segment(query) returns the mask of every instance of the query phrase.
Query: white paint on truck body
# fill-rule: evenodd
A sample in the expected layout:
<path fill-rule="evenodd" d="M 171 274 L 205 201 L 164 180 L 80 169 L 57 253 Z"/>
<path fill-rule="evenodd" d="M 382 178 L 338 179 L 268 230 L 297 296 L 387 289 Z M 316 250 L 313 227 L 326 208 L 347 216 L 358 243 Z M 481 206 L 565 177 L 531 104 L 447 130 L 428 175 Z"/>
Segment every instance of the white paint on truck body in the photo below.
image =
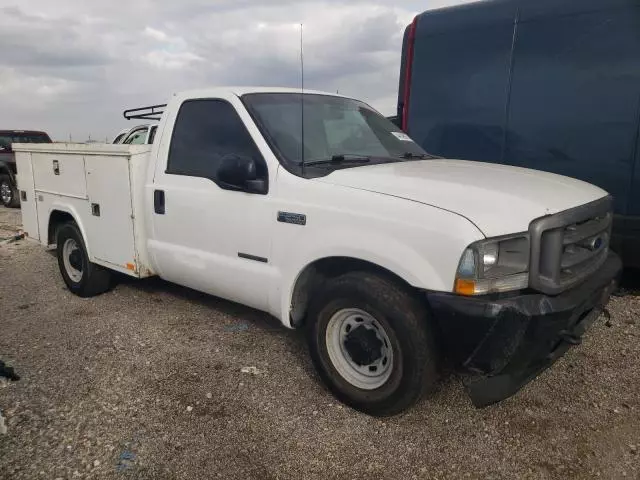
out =
<path fill-rule="evenodd" d="M 69 212 L 79 224 L 92 262 L 138 277 L 156 274 L 167 280 L 269 312 L 289 327 L 292 295 L 296 282 L 305 268 L 319 260 L 334 257 L 346 257 L 370 262 L 396 274 L 410 285 L 425 290 L 451 292 L 461 255 L 469 245 L 488 236 L 516 233 L 526 230 L 530 222 L 539 216 L 563 210 L 606 196 L 606 192 L 585 183 L 531 170 L 446 160 L 433 160 L 365 166 L 336 171 L 322 178 L 302 179 L 283 168 L 239 98 L 246 93 L 300 92 L 294 89 L 260 88 L 213 89 L 182 93 L 173 97 L 165 110 L 152 146 L 47 144 L 14 145 L 18 164 L 20 189 L 26 191 L 27 201 L 22 204 L 25 228 L 31 238 L 47 245 L 49 217 L 54 210 Z M 210 179 L 166 173 L 174 125 L 182 103 L 197 99 L 222 99 L 233 106 L 267 164 L 269 193 L 261 195 L 223 189 Z M 305 226 L 277 221 L 279 211 L 305 215 Z M 154 213 L 154 191 L 164 191 L 167 209 L 163 215 Z M 100 203 L 101 217 L 92 216 L 91 203 Z M 60 161 L 60 176 L 54 176 L 52 160 Z M 252 255 L 253 259 L 242 258 L 241 253 Z M 128 262 L 136 265 L 133 271 L 127 268 Z"/>

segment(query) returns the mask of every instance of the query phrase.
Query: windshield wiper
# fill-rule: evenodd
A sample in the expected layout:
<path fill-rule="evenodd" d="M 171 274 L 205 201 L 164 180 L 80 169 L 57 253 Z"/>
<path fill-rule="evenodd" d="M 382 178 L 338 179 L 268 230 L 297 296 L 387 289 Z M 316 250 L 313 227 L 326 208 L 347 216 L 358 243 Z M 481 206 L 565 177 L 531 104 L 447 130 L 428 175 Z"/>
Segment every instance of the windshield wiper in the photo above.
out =
<path fill-rule="evenodd" d="M 398 156 L 401 158 L 409 160 L 414 159 L 433 159 L 438 158 L 438 157 L 428 154 L 423 154 L 408 152 L 406 152 Z"/>
<path fill-rule="evenodd" d="M 316 160 L 307 162 L 305 160 L 304 164 L 305 166 L 326 165 L 340 165 L 346 163 L 352 163 L 363 164 L 371 162 L 371 157 L 365 155 L 349 154 L 341 154 L 337 155 L 334 155 L 329 159 Z M 298 165 L 302 165 L 301 161 Z"/>

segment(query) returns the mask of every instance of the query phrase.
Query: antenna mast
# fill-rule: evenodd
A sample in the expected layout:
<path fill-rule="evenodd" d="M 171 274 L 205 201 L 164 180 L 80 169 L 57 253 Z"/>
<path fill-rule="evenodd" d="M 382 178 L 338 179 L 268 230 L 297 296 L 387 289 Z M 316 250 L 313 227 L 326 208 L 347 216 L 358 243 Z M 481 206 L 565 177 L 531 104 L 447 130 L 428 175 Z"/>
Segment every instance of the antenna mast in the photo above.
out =
<path fill-rule="evenodd" d="M 301 174 L 304 178 L 305 170 L 305 158 L 304 125 L 304 68 L 303 33 L 303 25 L 301 22 L 300 27 L 300 53 L 301 75 Z"/>

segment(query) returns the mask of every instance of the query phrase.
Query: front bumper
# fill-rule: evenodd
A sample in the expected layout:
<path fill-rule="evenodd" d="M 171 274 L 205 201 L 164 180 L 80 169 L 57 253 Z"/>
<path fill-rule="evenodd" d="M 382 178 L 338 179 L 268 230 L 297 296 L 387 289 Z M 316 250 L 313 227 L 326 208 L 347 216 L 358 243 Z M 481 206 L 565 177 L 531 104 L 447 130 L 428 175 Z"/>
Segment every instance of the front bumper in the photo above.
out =
<path fill-rule="evenodd" d="M 551 296 L 535 293 L 507 296 L 465 297 L 452 294 L 431 292 L 427 293 L 430 308 L 439 325 L 443 338 L 445 352 L 454 363 L 470 374 L 464 381 L 468 393 L 476 407 L 483 407 L 495 403 L 511 396 L 559 358 L 573 345 L 579 344 L 583 334 L 598 317 L 607 303 L 622 269 L 621 260 L 611 252 L 604 265 L 591 277 L 580 285 L 557 296 Z"/>

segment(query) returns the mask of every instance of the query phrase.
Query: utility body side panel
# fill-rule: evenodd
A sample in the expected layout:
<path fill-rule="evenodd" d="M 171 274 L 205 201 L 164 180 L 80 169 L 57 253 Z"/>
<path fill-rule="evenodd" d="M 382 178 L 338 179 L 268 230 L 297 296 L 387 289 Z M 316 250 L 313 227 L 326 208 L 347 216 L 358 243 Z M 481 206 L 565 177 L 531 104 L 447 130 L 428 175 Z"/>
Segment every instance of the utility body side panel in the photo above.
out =
<path fill-rule="evenodd" d="M 144 216 L 140 213 L 140 225 L 136 225 L 136 211 L 144 208 L 136 190 L 135 182 L 139 182 L 138 190 L 142 190 L 143 180 L 148 161 L 149 147 L 141 146 L 66 144 L 14 144 L 20 179 L 20 190 L 28 198 L 23 205 L 24 228 L 29 237 L 46 246 L 50 246 L 49 229 L 54 211 L 69 214 L 78 225 L 83 235 L 90 260 L 95 263 L 132 276 L 143 277 L 151 275 L 153 270 L 148 266 L 146 253 L 137 248 L 138 242 L 144 238 Z"/>

